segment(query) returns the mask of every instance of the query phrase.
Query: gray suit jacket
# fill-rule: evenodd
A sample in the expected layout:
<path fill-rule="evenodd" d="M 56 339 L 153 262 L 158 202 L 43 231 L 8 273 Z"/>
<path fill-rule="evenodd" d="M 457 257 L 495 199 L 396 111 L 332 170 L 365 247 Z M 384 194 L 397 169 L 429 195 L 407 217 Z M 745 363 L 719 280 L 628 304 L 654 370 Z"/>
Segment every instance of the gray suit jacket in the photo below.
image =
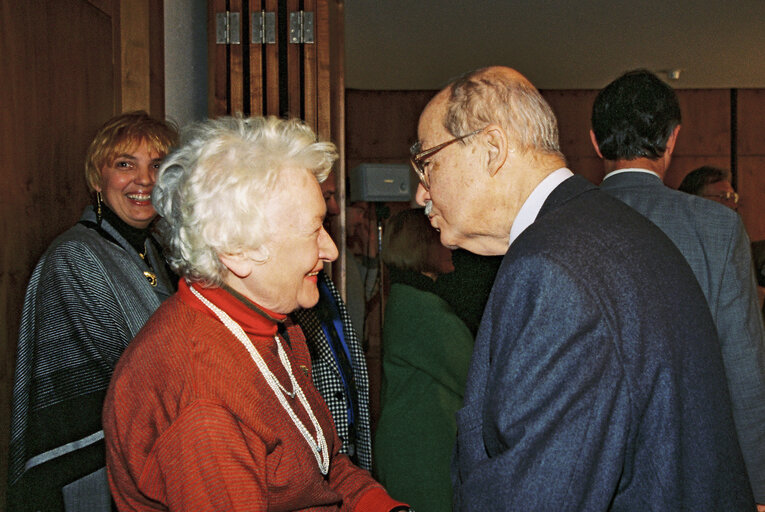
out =
<path fill-rule="evenodd" d="M 738 436 L 757 503 L 765 503 L 765 355 L 762 318 L 759 308 L 749 240 L 739 216 L 728 208 L 710 200 L 677 191 L 665 186 L 657 176 L 640 172 L 627 172 L 605 178 L 600 189 L 631 206 L 661 228 L 682 252 L 698 280 L 705 295 L 718 331 Z"/>

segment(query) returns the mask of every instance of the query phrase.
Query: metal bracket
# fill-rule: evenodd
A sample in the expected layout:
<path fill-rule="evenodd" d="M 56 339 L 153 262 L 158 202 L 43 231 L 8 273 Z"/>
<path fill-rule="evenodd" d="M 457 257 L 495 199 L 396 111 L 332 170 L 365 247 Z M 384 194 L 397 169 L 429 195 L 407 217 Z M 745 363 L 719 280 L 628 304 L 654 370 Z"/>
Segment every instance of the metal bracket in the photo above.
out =
<path fill-rule="evenodd" d="M 216 13 L 216 44 L 240 44 L 241 24 L 240 13 L 226 11 L 221 13 Z"/>
<path fill-rule="evenodd" d="M 276 44 L 276 17 L 274 12 L 269 12 L 261 11 L 252 13 L 252 29 L 251 40 L 252 44 Z"/>
<path fill-rule="evenodd" d="M 314 44 L 314 12 L 309 12 L 299 11 L 290 13 L 289 20 L 290 33 L 289 42 L 293 44 L 302 44 L 300 43 L 310 44 Z"/>

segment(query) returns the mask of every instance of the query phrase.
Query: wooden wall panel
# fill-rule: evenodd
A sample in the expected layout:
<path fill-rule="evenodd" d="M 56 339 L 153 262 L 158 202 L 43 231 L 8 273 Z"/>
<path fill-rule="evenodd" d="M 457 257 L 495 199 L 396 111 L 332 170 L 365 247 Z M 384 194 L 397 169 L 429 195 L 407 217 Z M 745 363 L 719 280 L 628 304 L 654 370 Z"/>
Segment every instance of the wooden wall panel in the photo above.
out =
<path fill-rule="evenodd" d="M 765 154 L 756 156 L 739 156 L 738 161 L 738 187 L 741 203 L 739 210 L 751 240 L 765 240 Z"/>
<path fill-rule="evenodd" d="M 743 156 L 765 155 L 765 90 L 761 89 L 754 90 L 750 89 L 737 90 L 737 122 L 738 126 L 737 139 L 738 155 Z"/>
<path fill-rule="evenodd" d="M 348 170 L 363 162 L 398 163 L 408 162 L 409 148 L 416 140 L 417 123 L 422 110 L 437 91 L 364 91 L 351 89 L 346 91 L 346 155 Z"/>
<path fill-rule="evenodd" d="M 591 144 L 589 134 L 591 126 L 590 119 L 592 107 L 597 91 L 585 90 L 550 90 L 552 91 L 540 91 L 552 108 L 558 120 L 561 150 L 566 157 L 568 167 L 574 172 L 582 175 L 594 184 L 599 184 L 604 175 L 603 164 Z"/>
<path fill-rule="evenodd" d="M 115 87 L 115 62 L 119 62 L 118 46 L 114 40 L 112 3 L 103 0 L 94 4 L 83 0 L 29 1 L 0 0 L 0 38 L 3 57 L 0 61 L 0 175 L 3 185 L 0 195 L 0 326 L 0 483 L 0 510 L 5 501 L 11 389 L 20 312 L 27 281 L 39 257 L 55 236 L 74 224 L 89 200 L 84 177 L 84 155 L 90 140 L 102 122 L 115 113 L 119 87 Z"/>
<path fill-rule="evenodd" d="M 592 107 L 597 91 L 585 90 L 550 90 L 552 91 L 540 91 L 552 108 L 558 120 L 561 150 L 568 157 L 598 157 L 590 142 L 589 132 L 591 127 L 590 119 Z"/>
<path fill-rule="evenodd" d="M 737 132 L 736 136 L 737 144 L 737 188 L 742 202 L 739 210 L 752 240 L 765 240 L 765 90 L 746 89 L 737 91 Z"/>
<path fill-rule="evenodd" d="M 713 90 L 678 90 L 677 94 L 682 114 L 682 127 L 679 134 L 675 150 L 675 156 L 729 156 L 731 139 L 730 132 L 730 92 L 727 88 Z"/>
<path fill-rule="evenodd" d="M 118 103 L 120 112 L 135 110 L 146 110 L 159 117 L 164 119 L 164 58 L 163 43 L 164 37 L 163 2 L 159 0 L 119 0 L 120 36 L 119 43 L 121 68 L 121 102 Z"/>

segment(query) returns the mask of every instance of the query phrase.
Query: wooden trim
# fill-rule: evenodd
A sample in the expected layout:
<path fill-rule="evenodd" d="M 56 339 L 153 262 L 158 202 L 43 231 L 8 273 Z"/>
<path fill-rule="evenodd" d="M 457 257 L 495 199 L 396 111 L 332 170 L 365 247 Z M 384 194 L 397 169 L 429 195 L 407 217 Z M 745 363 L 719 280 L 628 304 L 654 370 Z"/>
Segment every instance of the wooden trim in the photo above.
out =
<path fill-rule="evenodd" d="M 249 88 L 250 102 L 250 111 L 251 115 L 262 115 L 264 110 L 263 101 L 264 97 L 263 92 L 263 85 L 264 81 L 263 70 L 263 61 L 264 45 L 259 43 L 252 44 L 252 25 L 251 20 L 253 14 L 259 14 L 265 10 L 260 0 L 250 0 L 250 11 L 247 16 L 250 16 L 250 33 L 246 35 L 249 46 L 249 70 L 250 84 Z"/>
<path fill-rule="evenodd" d="M 345 94 L 344 71 L 344 4 L 342 0 L 331 0 L 329 4 L 329 33 L 331 40 L 330 69 L 331 81 L 331 112 L 330 116 L 331 130 L 331 138 L 337 146 L 339 158 L 335 166 L 337 178 L 337 198 L 340 210 L 336 239 L 339 249 L 339 276 L 334 276 L 344 302 L 347 297 L 347 287 L 346 283 L 347 269 L 347 250 L 346 246 L 347 230 L 346 209 L 347 201 L 345 147 Z"/>
<path fill-rule="evenodd" d="M 331 92 L 330 59 L 331 53 L 330 14 L 329 3 L 333 0 L 319 0 L 316 4 L 315 24 L 316 56 L 317 60 L 316 85 L 317 116 L 316 131 L 320 139 L 327 140 L 332 138 L 331 125 Z"/>
<path fill-rule="evenodd" d="M 150 110 L 151 105 L 150 60 L 151 50 L 150 15 L 149 0 L 123 0 L 120 4 L 120 35 L 121 47 L 120 52 L 122 99 L 119 105 L 122 112 L 141 109 Z"/>
<path fill-rule="evenodd" d="M 265 114 L 279 116 L 279 58 L 278 51 L 281 38 L 286 37 L 279 29 L 280 23 L 280 19 L 278 5 L 278 0 L 265 0 L 266 12 L 274 12 L 276 16 L 276 37 L 275 44 L 267 44 L 265 51 L 266 65 L 264 90 L 266 94 L 266 110 Z"/>
<path fill-rule="evenodd" d="M 244 113 L 244 84 L 243 61 L 243 45 L 246 41 L 245 37 L 244 28 L 246 24 L 244 18 L 247 14 L 243 12 L 241 0 L 229 0 L 229 12 L 240 14 L 240 44 L 232 44 L 228 45 L 229 49 L 230 100 L 230 114 Z"/>
<path fill-rule="evenodd" d="M 226 114 L 228 110 L 227 65 L 227 45 L 216 44 L 216 13 L 226 12 L 226 0 L 209 0 L 208 5 L 207 25 L 208 41 L 208 111 L 211 118 Z"/>
<path fill-rule="evenodd" d="M 287 99 L 288 117 L 295 117 L 300 118 L 303 110 L 303 105 L 301 101 L 301 70 L 303 67 L 303 62 L 301 62 L 301 51 L 306 45 L 293 43 L 288 41 L 286 46 L 287 52 L 286 56 L 287 62 Z M 300 11 L 299 0 L 286 0 L 286 13 L 288 30 L 284 37 L 289 37 L 290 15 Z M 307 6 L 304 10 L 308 10 Z"/>

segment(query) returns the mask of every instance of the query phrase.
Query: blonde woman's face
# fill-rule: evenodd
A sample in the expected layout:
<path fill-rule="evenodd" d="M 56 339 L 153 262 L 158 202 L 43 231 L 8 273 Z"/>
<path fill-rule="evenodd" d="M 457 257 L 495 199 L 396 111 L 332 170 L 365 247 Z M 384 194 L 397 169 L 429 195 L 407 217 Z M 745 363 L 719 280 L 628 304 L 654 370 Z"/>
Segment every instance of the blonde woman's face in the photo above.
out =
<path fill-rule="evenodd" d="M 150 149 L 146 142 L 141 142 L 123 153 L 117 155 L 101 169 L 100 183 L 94 188 L 102 194 L 103 200 L 110 209 L 122 220 L 129 225 L 141 229 L 146 228 L 157 215 L 151 202 L 151 192 L 155 183 L 156 173 L 164 156 Z"/>

